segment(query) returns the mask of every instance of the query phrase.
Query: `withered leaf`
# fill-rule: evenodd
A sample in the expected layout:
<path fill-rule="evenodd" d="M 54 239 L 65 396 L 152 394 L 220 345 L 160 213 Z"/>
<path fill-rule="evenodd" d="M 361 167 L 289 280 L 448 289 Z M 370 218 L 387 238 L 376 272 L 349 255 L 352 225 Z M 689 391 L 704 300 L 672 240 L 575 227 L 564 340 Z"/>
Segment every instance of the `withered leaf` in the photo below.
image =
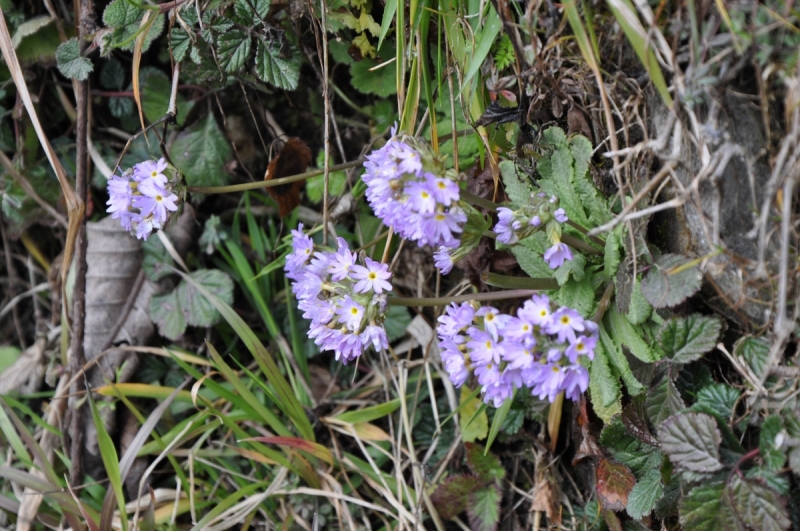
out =
<path fill-rule="evenodd" d="M 304 141 L 296 137 L 290 137 L 276 157 L 270 162 L 265 175 L 265 180 L 272 180 L 295 175 L 306 172 L 312 156 L 311 151 Z M 278 203 L 280 217 L 284 217 L 290 214 L 292 210 L 300 204 L 300 191 L 303 185 L 302 180 L 294 183 L 269 187 L 268 191 L 273 200 Z"/>
<path fill-rule="evenodd" d="M 627 505 L 629 493 L 634 487 L 636 480 L 629 468 L 622 464 L 604 458 L 599 461 L 596 473 L 596 488 L 599 499 L 604 509 L 619 510 L 623 510 Z"/>
<path fill-rule="evenodd" d="M 503 107 L 498 101 L 492 101 L 485 111 L 475 123 L 476 127 L 489 125 L 493 123 L 500 124 L 516 121 L 520 118 L 520 109 L 517 107 L 511 108 Z"/>

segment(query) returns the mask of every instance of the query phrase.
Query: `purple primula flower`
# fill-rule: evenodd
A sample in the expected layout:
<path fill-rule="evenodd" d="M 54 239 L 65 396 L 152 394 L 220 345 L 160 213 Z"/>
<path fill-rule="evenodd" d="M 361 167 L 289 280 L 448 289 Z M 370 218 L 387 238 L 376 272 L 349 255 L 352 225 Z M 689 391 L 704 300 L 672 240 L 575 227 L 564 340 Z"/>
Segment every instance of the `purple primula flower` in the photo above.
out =
<path fill-rule="evenodd" d="M 119 219 L 123 228 L 138 238 L 146 240 L 153 231 L 163 228 L 172 213 L 178 210 L 179 197 L 173 191 L 173 185 L 165 173 L 171 167 L 163 158 L 158 161 L 143 161 L 119 176 L 110 176 L 107 187 L 109 195 L 107 212 L 112 213 L 112 219 Z"/>
<path fill-rule="evenodd" d="M 366 267 L 356 265 L 352 267 L 351 278 L 358 280 L 354 287 L 355 291 L 361 293 L 365 293 L 371 290 L 378 294 L 392 290 L 391 284 L 387 281 L 392 275 L 388 270 L 388 265 L 377 262 L 368 258 L 365 259 Z"/>
<path fill-rule="evenodd" d="M 529 222 L 529 225 L 533 227 L 539 227 L 542 223 L 541 219 L 538 215 L 534 215 Z"/>
<path fill-rule="evenodd" d="M 412 138 L 405 137 L 393 138 L 383 147 L 369 154 L 364 165 L 366 172 L 361 178 L 367 186 L 366 197 L 376 216 L 403 238 L 418 242 L 419 246 L 430 245 L 439 246 L 457 238 L 466 222 L 466 215 L 456 206 L 460 193 L 459 185 L 446 175 L 439 175 L 428 170 L 442 167 L 442 161 L 426 147 Z"/>
<path fill-rule="evenodd" d="M 559 242 L 545 252 L 544 257 L 545 260 L 551 269 L 555 269 L 561 266 L 566 261 L 571 261 L 573 258 L 571 251 L 567 245 Z"/>
<path fill-rule="evenodd" d="M 555 211 L 553 215 L 556 220 L 560 223 L 565 223 L 569 220 L 564 209 L 560 208 Z"/>
<path fill-rule="evenodd" d="M 598 340 L 598 328 L 595 323 L 584 320 L 574 309 L 562 307 L 553 312 L 547 295 L 537 295 L 523 305 L 514 316 L 504 314 L 489 306 L 475 310 L 471 303 L 452 304 L 439 319 L 437 330 L 442 362 L 455 386 L 460 386 L 466 382 L 472 373 L 481 387 L 484 402 L 498 407 L 513 397 L 514 390 L 526 387 L 535 396 L 552 402 L 562 393 L 571 400 L 578 400 L 588 387 L 588 372 L 581 364 L 581 356 L 591 359 Z"/>
<path fill-rule="evenodd" d="M 386 303 L 385 298 L 376 296 L 393 289 L 388 280 L 392 277 L 387 266 L 366 258 L 366 267 L 355 264 L 356 254 L 351 251 L 346 240 L 337 237 L 337 251 L 322 249 L 315 251 L 313 241 L 303 232 L 301 223 L 297 230 L 292 230 L 292 251 L 286 256 L 285 272 L 292 281 L 292 291 L 298 299 L 298 307 L 303 313 L 303 317 L 311 321 L 308 336 L 323 350 L 333 351 L 336 359 L 346 363 L 355 359 L 371 346 L 378 351 L 389 347 L 388 337 L 382 324 L 385 317 Z"/>
<path fill-rule="evenodd" d="M 514 221 L 515 212 L 508 208 L 504 207 L 497 208 L 498 222 L 493 229 L 497 236 L 497 241 L 509 245 L 516 243 L 519 239 L 512 225 Z"/>
<path fill-rule="evenodd" d="M 454 266 L 453 256 L 452 258 L 453 247 L 449 247 L 442 244 L 434 254 L 434 263 L 441 274 L 445 275 L 449 273 Z"/>

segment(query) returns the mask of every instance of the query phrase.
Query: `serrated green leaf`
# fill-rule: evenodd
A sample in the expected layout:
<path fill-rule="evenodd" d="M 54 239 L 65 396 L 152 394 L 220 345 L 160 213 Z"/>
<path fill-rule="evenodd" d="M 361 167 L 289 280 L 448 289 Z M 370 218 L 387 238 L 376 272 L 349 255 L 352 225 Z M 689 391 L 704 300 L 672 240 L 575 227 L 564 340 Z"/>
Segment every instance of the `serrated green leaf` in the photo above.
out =
<path fill-rule="evenodd" d="M 495 531 L 500 517 L 500 504 L 502 500 L 502 494 L 498 485 L 490 485 L 476 489 L 470 494 L 467 512 L 469 518 L 470 528 L 474 531 Z"/>
<path fill-rule="evenodd" d="M 243 67 L 250 55 L 251 49 L 251 39 L 249 35 L 242 31 L 238 30 L 233 30 L 218 36 L 217 43 L 217 57 L 223 70 L 229 73 L 235 73 Z"/>
<path fill-rule="evenodd" d="M 590 318 L 595 306 L 594 295 L 594 291 L 591 278 L 587 275 L 579 282 L 571 278 L 557 293 L 556 297 L 560 305 L 567 306 L 576 310 L 585 318 Z"/>
<path fill-rule="evenodd" d="M 171 267 L 174 263 L 171 256 L 159 238 L 151 238 L 144 242 L 142 246 L 144 257 L 142 265 L 143 270 L 147 278 L 154 282 L 158 282 L 159 280 L 172 273 Z"/>
<path fill-rule="evenodd" d="M 745 336 L 737 341 L 734 345 L 734 354 L 737 356 L 742 356 L 749 366 L 758 377 L 763 377 L 764 372 L 768 364 L 769 358 L 770 342 L 765 338 L 761 337 Z"/>
<path fill-rule="evenodd" d="M 632 354 L 641 360 L 648 363 L 658 361 L 661 357 L 644 341 L 639 332 L 620 312 L 615 302 L 610 307 L 606 314 L 604 321 L 611 336 L 617 345 L 627 347 Z"/>
<path fill-rule="evenodd" d="M 657 342 L 665 356 L 678 363 L 688 363 L 698 359 L 715 347 L 721 330 L 721 322 L 715 317 L 693 314 L 686 317 L 670 319 L 659 331 L 657 337 Z"/>
<path fill-rule="evenodd" d="M 148 313 L 151 320 L 157 325 L 160 335 L 174 341 L 181 336 L 185 331 L 187 326 L 183 312 L 178 301 L 177 292 L 173 291 L 168 294 L 152 297 L 149 304 Z"/>
<path fill-rule="evenodd" d="M 307 180 L 305 189 L 307 198 L 313 203 L 317 204 L 322 201 L 324 190 L 324 175 L 320 175 Z M 333 197 L 339 197 L 344 191 L 347 178 L 345 172 L 331 172 L 329 176 L 329 194 Z"/>
<path fill-rule="evenodd" d="M 475 475 L 484 482 L 500 482 L 505 476 L 506 472 L 500 461 L 494 454 L 486 452 L 484 447 L 480 445 L 472 443 L 466 443 L 466 456 L 467 464 Z"/>
<path fill-rule="evenodd" d="M 680 504 L 680 522 L 685 530 L 700 531 L 737 531 L 741 528 L 734 513 L 730 497 L 724 483 L 705 485 L 696 487 L 683 497 Z"/>
<path fill-rule="evenodd" d="M 659 426 L 658 433 L 662 449 L 676 467 L 695 472 L 709 473 L 722 469 L 722 465 L 719 459 L 719 448 L 721 441 L 721 436 L 716 424 L 716 420 L 710 415 L 699 413 L 682 413 L 670 417 Z"/>
<path fill-rule="evenodd" d="M 103 15 L 103 21 L 106 26 L 111 27 L 120 27 L 134 24 L 140 20 L 143 14 L 143 10 L 139 9 L 132 3 L 125 0 L 113 0 L 105 9 Z"/>
<path fill-rule="evenodd" d="M 476 477 L 464 475 L 456 475 L 448 478 L 437 487 L 435 491 L 431 494 L 431 499 L 440 515 L 446 519 L 453 519 L 466 509 L 469 502 L 469 497 L 470 493 L 480 486 L 480 481 Z"/>
<path fill-rule="evenodd" d="M 743 523 L 751 529 L 757 529 L 761 531 L 782 531 L 788 529 L 791 525 L 785 505 L 776 492 L 757 483 L 740 478 L 738 475 L 734 475 L 730 487 L 731 497 L 735 511 Z"/>
<path fill-rule="evenodd" d="M 103 15 L 105 25 L 114 29 L 107 41 L 111 47 L 121 47 L 121 49 L 131 51 L 134 46 L 134 37 L 140 29 L 140 21 L 146 11 L 135 6 L 133 2 L 125 0 L 113 0 L 106 8 Z M 164 27 L 164 14 L 159 14 L 152 22 L 143 42 L 142 51 L 147 51 L 152 43 L 161 33 Z"/>
<path fill-rule="evenodd" d="M 99 78 L 101 86 L 109 90 L 114 90 L 121 91 L 125 87 L 126 73 L 122 64 L 114 58 L 105 62 L 100 72 L 100 78 Z"/>
<path fill-rule="evenodd" d="M 588 214 L 589 225 L 597 226 L 602 225 L 610 221 L 612 216 L 608 202 L 600 193 L 588 173 L 589 163 L 592 151 L 591 143 L 585 137 L 578 135 L 570 138 L 572 156 L 574 160 L 574 177 L 573 186 L 581 200 L 582 207 Z"/>
<path fill-rule="evenodd" d="M 715 412 L 722 419 L 730 420 L 733 414 L 734 408 L 740 396 L 740 392 L 733 388 L 727 385 L 719 383 L 714 383 L 703 388 L 698 392 L 696 406 L 704 406 Z"/>
<path fill-rule="evenodd" d="M 608 279 L 614 279 L 621 261 L 621 251 L 622 247 L 620 239 L 620 230 L 614 230 L 606 235 L 606 240 L 604 252 L 604 273 Z"/>
<path fill-rule="evenodd" d="M 13 48 L 17 48 L 26 37 L 29 37 L 34 35 L 51 24 L 55 19 L 54 17 L 47 15 L 43 15 L 26 20 L 18 25 L 11 40 Z"/>
<path fill-rule="evenodd" d="M 562 286 L 567 283 L 571 275 L 576 281 L 580 281 L 584 278 L 586 261 L 582 254 L 574 253 L 573 259 L 567 261 L 555 270 L 553 276 L 559 283 Z"/>
<path fill-rule="evenodd" d="M 472 396 L 472 390 L 466 385 L 462 385 L 460 393 L 460 404 L 461 410 L 459 416 L 459 421 L 462 441 L 466 443 L 487 438 L 489 428 L 488 421 L 488 417 L 485 411 L 478 412 L 483 403 L 476 397 Z"/>
<path fill-rule="evenodd" d="M 170 149 L 170 155 L 176 166 L 181 170 L 189 186 L 215 186 L 227 184 L 229 177 L 223 168 L 231 155 L 231 150 L 224 135 L 218 126 L 212 114 L 208 114 L 205 118 L 192 126 L 174 141 Z"/>
<path fill-rule="evenodd" d="M 501 175 L 505 191 L 509 198 L 513 209 L 518 209 L 528 205 L 530 202 L 531 189 L 527 182 L 527 178 L 519 174 L 515 162 L 510 160 L 503 160 L 498 165 Z"/>
<path fill-rule="evenodd" d="M 644 386 L 636 379 L 631 370 L 628 362 L 623 353 L 613 341 L 607 332 L 605 327 L 601 325 L 599 332 L 600 338 L 604 351 L 610 362 L 622 379 L 626 386 L 630 395 L 635 396 L 640 394 L 645 390 Z"/>
<path fill-rule="evenodd" d="M 660 469 L 664 457 L 662 452 L 656 447 L 644 443 L 627 431 L 627 430 L 618 417 L 608 423 L 601 433 L 600 442 L 611 454 L 615 459 L 629 467 L 637 477 L 642 477 L 649 471 L 653 469 Z"/>
<path fill-rule="evenodd" d="M 256 56 L 256 74 L 261 80 L 281 89 L 293 91 L 298 87 L 301 58 L 293 44 L 287 44 L 290 54 L 288 58 L 283 57 L 281 51 L 281 44 L 275 40 L 269 41 L 259 40 Z"/>
<path fill-rule="evenodd" d="M 612 373 L 608 359 L 602 345 L 598 344 L 595 349 L 595 357 L 591 364 L 590 371 L 590 393 L 592 405 L 597 415 L 605 422 L 609 422 L 613 416 L 621 412 L 621 397 L 619 379 Z"/>
<path fill-rule="evenodd" d="M 65 77 L 82 81 L 87 80 L 89 75 L 93 70 L 93 64 L 88 58 L 81 56 L 79 46 L 78 38 L 72 38 L 58 46 L 56 53 L 56 58 L 58 69 Z"/>
<path fill-rule="evenodd" d="M 168 111 L 171 91 L 171 81 L 163 72 L 155 71 L 140 77 L 141 100 L 144 113 L 150 121 L 155 121 L 165 116 Z M 186 100 L 185 96 L 179 92 L 176 97 L 176 108 L 177 112 L 176 121 L 178 125 L 183 125 L 188 114 L 194 106 L 194 102 Z"/>
<path fill-rule="evenodd" d="M 664 488 L 662 481 L 660 469 L 651 469 L 638 481 L 631 491 L 628 498 L 627 511 L 630 516 L 636 520 L 640 520 L 652 511 L 663 494 Z"/>
<path fill-rule="evenodd" d="M 511 246 L 511 251 L 514 255 L 523 271 L 528 274 L 531 278 L 552 278 L 554 272 L 547 264 L 544 260 L 541 252 L 532 248 L 526 243 L 533 238 L 526 238 L 520 242 L 520 245 Z"/>
<path fill-rule="evenodd" d="M 170 34 L 170 41 L 173 58 L 177 62 L 182 62 L 192 47 L 192 41 L 190 35 L 180 27 L 172 27 Z"/>
<path fill-rule="evenodd" d="M 177 299 L 187 324 L 193 326 L 205 327 L 214 325 L 220 320 L 221 316 L 214 306 L 189 283 L 181 282 L 176 291 Z M 225 273 L 219 270 L 200 269 L 189 274 L 193 279 L 214 295 L 229 305 L 233 303 L 233 280 Z"/>
<path fill-rule="evenodd" d="M 689 259 L 677 254 L 665 254 L 660 257 L 646 275 L 642 283 L 642 290 L 649 303 L 655 308 L 671 307 L 681 303 L 700 289 L 702 282 L 702 275 L 697 266 L 685 267 L 689 263 Z"/>
<path fill-rule="evenodd" d="M 631 299 L 629 305 L 628 311 L 625 315 L 629 322 L 634 325 L 640 325 L 647 321 L 651 315 L 653 308 L 647 301 L 642 292 L 640 279 L 637 277 L 634 282 L 634 285 L 631 292 Z"/>
<path fill-rule="evenodd" d="M 249 25 L 255 25 L 263 21 L 267 18 L 271 5 L 271 0 L 236 0 L 234 6 L 235 14 Z"/>
<path fill-rule="evenodd" d="M 658 425 L 670 417 L 685 409 L 685 405 L 678 390 L 670 377 L 666 373 L 657 384 L 649 389 L 646 400 L 645 405 L 650 420 L 654 425 Z"/>
<path fill-rule="evenodd" d="M 760 453 L 764 460 L 764 465 L 769 469 L 775 471 L 782 469 L 786 461 L 786 454 L 782 447 L 782 441 L 785 437 L 783 422 L 780 416 L 772 415 L 765 419 L 762 424 L 759 439 L 759 445 Z"/>

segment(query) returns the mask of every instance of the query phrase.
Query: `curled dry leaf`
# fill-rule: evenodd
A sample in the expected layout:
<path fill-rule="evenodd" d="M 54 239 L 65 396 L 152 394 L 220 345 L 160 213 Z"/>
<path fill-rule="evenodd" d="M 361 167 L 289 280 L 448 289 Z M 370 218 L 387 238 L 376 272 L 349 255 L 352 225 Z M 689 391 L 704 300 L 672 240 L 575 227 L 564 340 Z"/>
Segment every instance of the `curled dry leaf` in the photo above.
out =
<path fill-rule="evenodd" d="M 599 499 L 604 509 L 618 510 L 624 510 L 628 502 L 628 497 L 636 482 L 635 478 L 629 468 L 622 464 L 604 458 L 599 461 L 596 473 L 596 488 Z"/>
<path fill-rule="evenodd" d="M 272 180 L 304 173 L 307 169 L 312 157 L 311 150 L 304 141 L 296 137 L 292 137 L 288 140 L 275 158 L 270 162 L 265 175 L 265 180 Z M 303 185 L 301 180 L 290 184 L 268 187 L 269 195 L 278 203 L 280 217 L 288 216 L 300 203 L 300 191 Z"/>

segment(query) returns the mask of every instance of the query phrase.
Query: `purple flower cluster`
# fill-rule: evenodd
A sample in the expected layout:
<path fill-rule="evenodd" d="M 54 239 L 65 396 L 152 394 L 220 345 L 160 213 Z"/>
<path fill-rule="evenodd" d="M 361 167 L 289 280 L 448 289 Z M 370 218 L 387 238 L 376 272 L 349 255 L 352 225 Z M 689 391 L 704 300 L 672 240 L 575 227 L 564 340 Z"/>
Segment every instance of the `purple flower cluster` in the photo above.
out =
<path fill-rule="evenodd" d="M 313 240 L 302 231 L 303 225 L 299 224 L 298 229 L 292 231 L 292 251 L 286 258 L 285 269 L 287 277 L 293 281 L 292 289 L 298 300 L 298 306 L 305 318 L 311 320 L 309 335 L 321 349 L 334 351 L 336 359 L 346 363 L 358 357 L 371 345 L 377 350 L 388 348 L 388 339 L 383 323 L 386 304 L 386 293 L 393 290 L 389 280 L 392 276 L 387 265 L 366 258 L 363 265 L 357 264 L 357 255 L 350 250 L 344 238 L 337 238 L 337 250 L 315 250 Z"/>
<path fill-rule="evenodd" d="M 515 390 L 524 387 L 529 388 L 534 396 L 553 402 L 562 391 L 568 398 L 576 402 L 588 388 L 589 374 L 579 361 L 583 355 L 592 361 L 598 338 L 598 328 L 595 322 L 583 319 L 576 310 L 563 306 L 554 311 L 547 295 L 537 295 L 524 303 L 514 316 L 499 313 L 495 308 L 485 306 L 476 310 L 470 303 L 452 304 L 440 318 L 437 329 L 442 362 L 452 382 L 459 388 L 473 372 L 481 387 L 484 401 L 498 407 L 513 395 Z"/>
<path fill-rule="evenodd" d="M 460 192 L 458 184 L 444 174 L 432 154 L 427 154 L 427 149 L 408 137 L 398 138 L 394 137 L 383 147 L 371 153 L 364 164 L 366 171 L 362 178 L 367 186 L 366 196 L 376 216 L 403 238 L 417 242 L 419 246 L 428 245 L 446 245 L 457 240 L 467 219 L 465 212 L 457 205 Z"/>
<path fill-rule="evenodd" d="M 553 246 L 544 253 L 544 259 L 552 270 L 559 267 L 566 261 L 571 261 L 573 256 L 569 247 L 560 240 L 562 229 L 561 225 L 567 222 L 568 218 L 564 209 L 558 207 L 558 197 L 552 196 L 548 199 L 546 194 L 541 192 L 531 197 L 531 205 L 525 207 L 518 210 L 512 210 L 506 207 L 501 207 L 497 209 L 498 222 L 494 228 L 498 242 L 511 245 L 539 230 L 546 230 Z"/>
<path fill-rule="evenodd" d="M 112 214 L 112 219 L 119 219 L 123 228 L 140 239 L 146 240 L 153 231 L 163 228 L 170 216 L 171 212 L 177 211 L 179 198 L 173 191 L 173 184 L 165 173 L 176 175 L 174 171 L 162 157 L 159 161 L 144 161 L 129 169 L 120 176 L 112 175 L 108 181 L 108 190 L 109 196 L 107 212 Z"/>

